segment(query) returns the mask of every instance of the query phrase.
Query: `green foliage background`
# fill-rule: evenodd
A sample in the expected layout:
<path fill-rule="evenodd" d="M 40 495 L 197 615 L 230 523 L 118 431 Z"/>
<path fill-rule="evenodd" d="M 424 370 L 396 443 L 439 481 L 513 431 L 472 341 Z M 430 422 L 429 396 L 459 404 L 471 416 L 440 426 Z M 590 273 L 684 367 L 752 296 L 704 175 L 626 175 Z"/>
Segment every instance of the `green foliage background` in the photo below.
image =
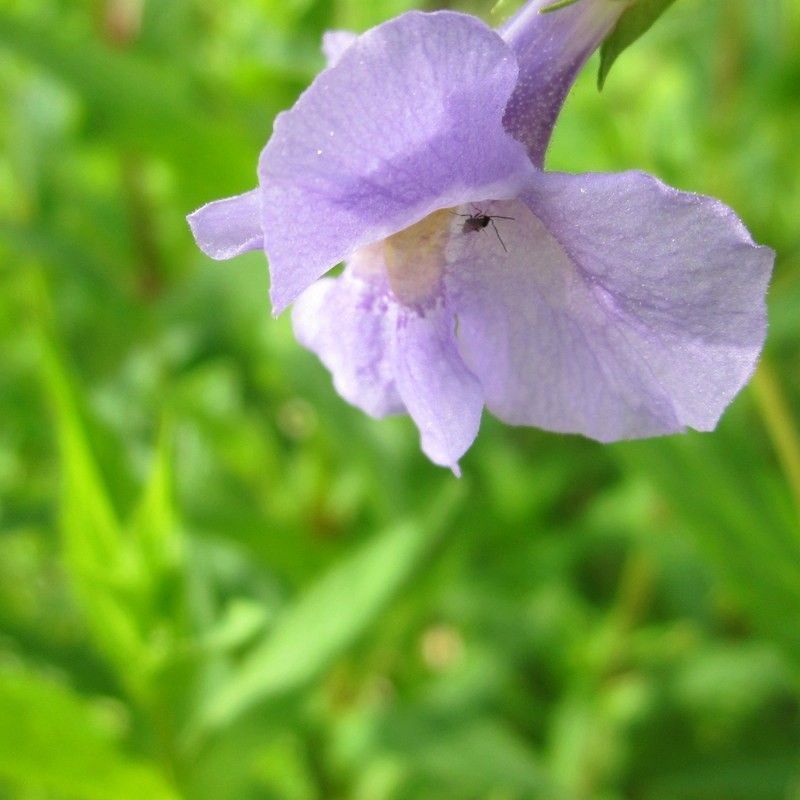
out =
<path fill-rule="evenodd" d="M 248 189 L 274 114 L 291 104 L 319 67 L 318 40 L 326 27 L 363 29 L 414 4 L 409 0 L 5 0 L 0 7 L 0 733 L 1 800 L 618 800 L 772 800 L 800 798 L 800 271 L 800 4 L 794 0 L 681 0 L 615 64 L 602 95 L 595 90 L 596 59 L 579 81 L 560 122 L 548 164 L 571 171 L 645 168 L 678 187 L 719 196 L 739 211 L 757 238 L 779 252 L 770 302 L 771 329 L 764 363 L 716 433 L 610 446 L 501 425 L 488 418 L 458 481 L 420 456 L 414 427 L 405 419 L 374 423 L 339 400 L 317 360 L 293 342 L 287 318 L 270 319 L 264 258 L 255 253 L 223 265 L 204 259 L 191 242 L 183 215 L 207 200 Z"/>

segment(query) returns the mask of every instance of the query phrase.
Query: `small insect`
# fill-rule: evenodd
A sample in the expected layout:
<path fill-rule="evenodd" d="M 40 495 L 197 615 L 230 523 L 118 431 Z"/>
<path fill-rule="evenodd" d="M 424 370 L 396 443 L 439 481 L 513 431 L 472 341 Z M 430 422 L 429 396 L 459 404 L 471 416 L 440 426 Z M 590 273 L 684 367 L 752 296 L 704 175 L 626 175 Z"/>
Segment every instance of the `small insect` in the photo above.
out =
<path fill-rule="evenodd" d="M 504 251 L 508 252 L 494 220 L 508 220 L 512 221 L 516 218 L 498 215 L 488 215 L 476 206 L 472 206 L 476 210 L 472 214 L 455 214 L 455 216 L 464 217 L 465 220 L 462 226 L 462 233 L 480 232 L 490 225 L 491 225 Z"/>

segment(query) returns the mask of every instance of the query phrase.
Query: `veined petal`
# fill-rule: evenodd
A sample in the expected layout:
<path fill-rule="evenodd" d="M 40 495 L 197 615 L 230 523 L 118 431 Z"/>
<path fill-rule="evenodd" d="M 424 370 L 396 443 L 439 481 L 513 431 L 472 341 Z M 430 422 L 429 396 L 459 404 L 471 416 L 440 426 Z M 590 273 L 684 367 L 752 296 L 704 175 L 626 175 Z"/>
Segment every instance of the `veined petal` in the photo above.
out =
<path fill-rule="evenodd" d="M 459 317 L 459 343 L 466 363 L 482 382 L 490 411 L 507 422 L 583 434 L 604 441 L 671 433 L 689 426 L 701 430 L 713 430 L 722 412 L 752 374 L 766 334 L 765 294 L 774 257 L 770 249 L 756 246 L 734 212 L 716 200 L 675 190 L 640 172 L 615 175 L 539 174 L 522 202 L 497 204 L 490 212 L 515 218 L 502 227 L 507 256 L 486 238 L 463 236 L 447 279 Z"/>
<path fill-rule="evenodd" d="M 263 248 L 263 235 L 261 224 L 260 190 L 256 189 L 243 194 L 209 203 L 194 212 L 187 218 L 197 244 L 206 255 L 217 260 L 225 260 L 249 251 Z"/>
<path fill-rule="evenodd" d="M 543 165 L 545 153 L 557 118 L 569 90 L 582 66 L 612 29 L 629 4 L 621 0 L 585 0 L 550 13 L 541 13 L 542 8 L 552 4 L 554 0 L 531 0 L 500 30 L 501 34 L 516 55 L 520 70 L 518 83 L 505 111 L 504 122 L 506 129 L 526 147 L 533 162 L 539 167 Z"/>
<path fill-rule="evenodd" d="M 434 463 L 449 467 L 459 476 L 458 461 L 475 440 L 479 429 L 484 401 L 483 392 L 479 382 L 466 366 L 458 351 L 455 340 L 455 319 L 451 311 L 440 305 L 420 312 L 403 306 L 398 316 L 394 358 L 397 387 L 408 411 L 420 431 L 422 450 Z"/>
<path fill-rule="evenodd" d="M 477 436 L 483 405 L 483 394 L 478 380 L 469 372 L 458 351 L 454 337 L 455 317 L 444 306 L 441 299 L 425 308 L 407 306 L 398 301 L 389 287 L 379 249 L 368 248 L 358 252 L 340 277 L 320 279 L 301 294 L 291 310 L 294 330 L 299 342 L 317 354 L 332 374 L 336 389 L 344 399 L 376 418 L 407 411 L 420 429 L 422 448 L 431 460 L 458 473 L 458 461 Z"/>
<path fill-rule="evenodd" d="M 396 322 L 395 304 L 389 297 L 387 283 L 378 279 L 365 279 L 347 271 L 339 278 L 324 278 L 316 282 L 301 294 L 292 309 L 292 321 L 297 340 L 316 354 L 332 374 L 335 387 L 343 398 L 372 416 L 378 418 L 405 410 L 395 384 L 390 348 Z"/>
<path fill-rule="evenodd" d="M 266 249 L 270 259 L 273 305 L 278 313 L 311 283 L 358 248 L 383 239 L 440 209 L 480 197 L 514 198 L 533 169 L 522 146 L 502 129 L 502 116 L 519 72 L 513 55 L 497 35 L 476 18 L 452 12 L 409 12 L 362 35 L 343 53 L 337 65 L 322 72 L 290 112 L 278 116 L 273 137 L 261 155 L 260 170 Z"/>

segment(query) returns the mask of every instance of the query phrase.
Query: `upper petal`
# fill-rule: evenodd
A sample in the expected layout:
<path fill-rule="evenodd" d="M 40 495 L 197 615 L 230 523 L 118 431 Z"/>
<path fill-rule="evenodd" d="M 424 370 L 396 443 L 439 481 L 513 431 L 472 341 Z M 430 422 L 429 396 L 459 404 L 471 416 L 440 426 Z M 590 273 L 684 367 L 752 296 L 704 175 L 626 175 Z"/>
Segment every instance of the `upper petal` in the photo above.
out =
<path fill-rule="evenodd" d="M 520 70 L 518 83 L 506 109 L 504 121 L 507 130 L 525 145 L 534 164 L 541 166 L 559 112 L 577 74 L 588 58 L 613 28 L 628 4 L 619 0 L 586 0 L 550 13 L 541 13 L 543 8 L 552 4 L 552 0 L 530 0 L 501 30 L 501 34 L 516 55 Z"/>
<path fill-rule="evenodd" d="M 476 18 L 451 12 L 409 12 L 362 35 L 345 51 L 335 66 L 322 72 L 292 110 L 277 117 L 273 137 L 263 152 L 260 164 L 263 223 L 272 276 L 272 301 L 278 312 L 314 280 L 358 248 L 401 230 L 438 208 L 454 205 L 476 197 L 514 197 L 532 168 L 522 147 L 502 127 L 503 110 L 517 80 L 517 62 L 500 37 Z"/>
<path fill-rule="evenodd" d="M 228 259 L 248 251 L 262 248 L 264 239 L 261 224 L 260 191 L 256 189 L 243 194 L 209 203 L 189 215 L 187 219 L 198 246 L 209 257 L 220 260 Z"/>
<path fill-rule="evenodd" d="M 734 213 L 716 200 L 674 190 L 639 172 L 616 175 L 540 175 L 524 199 L 494 212 L 516 218 L 502 227 L 508 255 L 492 248 L 490 238 L 463 237 L 447 280 L 459 311 L 459 340 L 466 363 L 482 381 L 489 409 L 508 422 L 583 434 L 605 441 L 667 433 L 688 427 L 711 430 L 728 404 L 752 374 L 766 331 L 765 293 L 773 261 L 770 249 L 756 246 Z"/>

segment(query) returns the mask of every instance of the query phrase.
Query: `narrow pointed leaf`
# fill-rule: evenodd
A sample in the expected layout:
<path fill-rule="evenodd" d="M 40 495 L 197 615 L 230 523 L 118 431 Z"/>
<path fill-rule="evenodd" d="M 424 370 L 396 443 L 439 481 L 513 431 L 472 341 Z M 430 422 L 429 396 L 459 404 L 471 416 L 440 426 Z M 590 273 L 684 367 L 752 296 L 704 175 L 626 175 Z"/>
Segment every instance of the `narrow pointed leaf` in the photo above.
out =
<path fill-rule="evenodd" d="M 603 44 L 601 48 L 601 61 L 598 77 L 598 85 L 602 88 L 611 68 L 619 55 L 645 33 L 672 4 L 675 0 L 638 0 L 621 16 L 615 28 Z"/>
<path fill-rule="evenodd" d="M 423 564 L 443 532 L 443 524 L 461 490 L 460 485 L 440 499 L 436 509 L 426 516 L 427 523 L 413 522 L 398 525 L 363 545 L 324 576 L 287 610 L 265 637 L 222 684 L 201 713 L 199 729 L 211 729 L 226 725 L 256 704 L 300 687 L 314 678 L 371 626 L 390 600 Z"/>

